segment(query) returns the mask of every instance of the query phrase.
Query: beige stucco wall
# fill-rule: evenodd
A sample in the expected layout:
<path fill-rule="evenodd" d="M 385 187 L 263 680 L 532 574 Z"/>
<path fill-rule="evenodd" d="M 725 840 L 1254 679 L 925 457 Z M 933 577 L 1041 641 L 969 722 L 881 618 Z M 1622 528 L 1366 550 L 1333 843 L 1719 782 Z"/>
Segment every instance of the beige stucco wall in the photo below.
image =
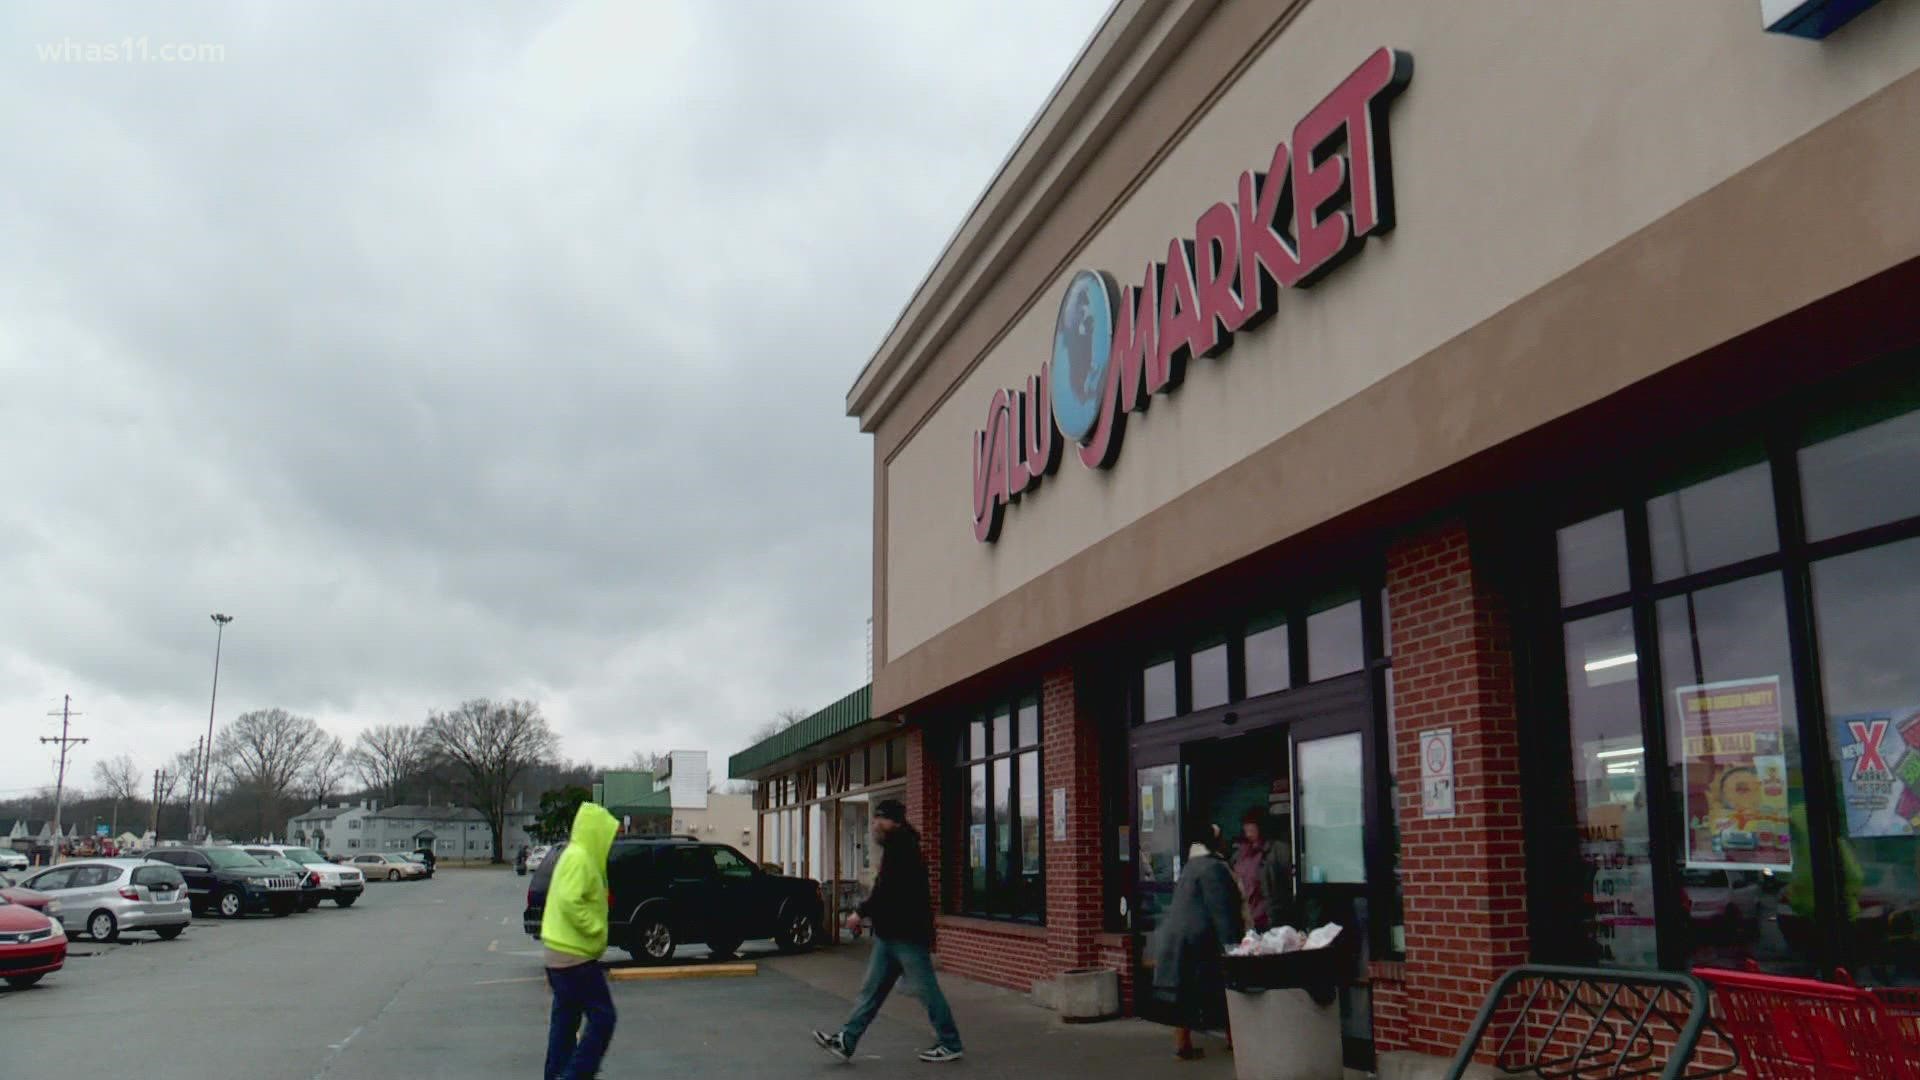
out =
<path fill-rule="evenodd" d="M 1123 453 L 1110 474 L 1087 471 L 1070 453 L 1041 490 L 1010 509 L 998 544 L 975 542 L 969 523 L 970 441 L 993 391 L 1033 375 L 1049 352 L 1057 299 L 1071 269 L 1034 300 L 992 351 L 886 465 L 886 659 L 890 661 L 1479 322 L 1920 66 L 1920 4 L 1884 3 L 1823 44 L 1763 33 L 1755 4 L 1731 0 L 1612 0 L 1600 4 L 1522 0 L 1316 0 L 1251 66 L 1076 257 L 1072 266 L 1106 268 L 1127 284 L 1213 201 L 1229 199 L 1239 170 L 1264 166 L 1276 141 L 1375 47 L 1387 44 L 1414 53 L 1416 75 L 1390 113 L 1399 227 L 1310 291 L 1285 293 L 1275 319 L 1240 338 L 1223 358 L 1191 363 L 1184 387 L 1129 421 Z M 1828 212 L 1810 205 L 1780 207 L 1783 214 Z M 1435 423 L 1445 425 L 1448 401 L 1434 401 Z M 1543 343 L 1539 362 L 1553 363 L 1552 343 Z"/>
<path fill-rule="evenodd" d="M 756 816 L 750 795 L 722 794 L 708 794 L 706 809 L 676 809 L 672 811 L 672 831 L 695 836 L 703 841 L 730 845 L 756 862 L 760 858 L 757 846 Z"/>

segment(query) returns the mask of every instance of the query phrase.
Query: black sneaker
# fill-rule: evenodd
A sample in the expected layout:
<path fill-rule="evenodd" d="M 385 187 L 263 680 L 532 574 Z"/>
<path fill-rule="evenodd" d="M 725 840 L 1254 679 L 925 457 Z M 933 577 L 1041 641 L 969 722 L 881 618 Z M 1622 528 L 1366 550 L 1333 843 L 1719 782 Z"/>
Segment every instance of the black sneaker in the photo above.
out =
<path fill-rule="evenodd" d="M 816 1029 L 813 1033 L 813 1038 L 817 1045 L 841 1062 L 850 1062 L 852 1057 L 852 1048 L 847 1045 L 843 1034 L 839 1033 L 830 1034 Z"/>
<path fill-rule="evenodd" d="M 960 1049 L 937 1045 L 919 1053 L 918 1057 L 920 1061 L 931 1063 L 942 1063 L 958 1061 L 962 1059 L 964 1052 Z"/>

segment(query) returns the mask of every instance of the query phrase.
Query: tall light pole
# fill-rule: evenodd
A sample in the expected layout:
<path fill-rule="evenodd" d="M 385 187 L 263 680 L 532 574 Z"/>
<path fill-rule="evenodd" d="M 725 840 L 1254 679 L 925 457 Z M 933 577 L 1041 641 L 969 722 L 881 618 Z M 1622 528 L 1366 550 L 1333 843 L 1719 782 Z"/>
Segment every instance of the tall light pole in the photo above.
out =
<path fill-rule="evenodd" d="M 201 811 L 199 823 L 200 839 L 205 839 L 210 833 L 209 825 L 211 796 L 210 791 L 210 766 L 213 744 L 213 729 L 217 691 L 220 656 L 224 626 L 234 620 L 232 616 L 215 612 L 210 617 L 216 625 L 216 649 L 206 742 L 201 767 Z"/>

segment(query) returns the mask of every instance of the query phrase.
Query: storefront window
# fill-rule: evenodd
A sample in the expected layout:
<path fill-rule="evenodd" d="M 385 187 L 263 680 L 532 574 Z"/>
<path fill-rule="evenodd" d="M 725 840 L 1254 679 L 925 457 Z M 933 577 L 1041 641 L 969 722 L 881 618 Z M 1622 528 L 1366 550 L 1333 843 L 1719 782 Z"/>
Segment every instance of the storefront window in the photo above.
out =
<path fill-rule="evenodd" d="M 1812 569 L 1813 599 L 1835 785 L 1842 805 L 1838 846 L 1848 951 L 1854 956 L 1853 974 L 1873 983 L 1920 982 L 1920 737 L 1920 674 L 1910 628 L 1920 624 L 1920 540 L 1909 540 L 1817 562 Z"/>
<path fill-rule="evenodd" d="M 1616 510 L 1558 530 L 1557 538 L 1561 606 L 1570 607 L 1627 592 L 1629 581 L 1624 512 Z"/>
<path fill-rule="evenodd" d="M 1244 639 L 1246 696 L 1253 697 L 1288 689 L 1291 684 L 1291 664 L 1288 637 L 1288 626 L 1284 615 L 1252 624 L 1249 628 Z"/>
<path fill-rule="evenodd" d="M 1582 898 L 1593 958 L 1601 964 L 1640 967 L 1657 967 L 1654 887 L 1647 800 L 1648 781 L 1637 682 L 1638 666 L 1630 611 L 1621 610 L 1569 623 L 1565 629 L 1570 736 L 1574 765 L 1574 810 L 1581 860 L 1587 878 Z"/>
<path fill-rule="evenodd" d="M 1224 640 L 1198 649 L 1191 656 L 1191 712 L 1226 704 L 1230 699 L 1228 664 L 1228 647 Z"/>
<path fill-rule="evenodd" d="M 1669 581 L 1776 551 L 1779 536 L 1773 510 L 1772 475 L 1768 464 L 1762 462 L 1648 500 L 1646 504 L 1654 576 L 1656 581 Z"/>
<path fill-rule="evenodd" d="M 1805 448 L 1798 453 L 1807 538 L 1818 541 L 1920 514 L 1920 485 L 1913 482 L 1920 473 L 1920 410 L 1868 425 Z"/>
<path fill-rule="evenodd" d="M 1920 399 L 1909 389 L 1860 395 L 1873 412 L 1843 416 L 1797 450 L 1778 449 L 1719 474 L 1655 489 L 1651 496 L 1562 529 L 1557 538 L 1563 626 L 1572 813 L 1563 821 L 1532 798 L 1533 844 L 1559 844 L 1573 831 L 1586 872 L 1581 889 L 1536 882 L 1542 959 L 1595 957 L 1609 965 L 1738 966 L 1752 959 L 1766 970 L 1809 975 L 1841 965 L 1866 982 L 1920 984 L 1920 674 L 1910 628 L 1920 621 L 1920 487 L 1909 480 L 1920 464 L 1920 412 L 1888 415 Z M 1798 491 L 1802 506 L 1780 514 L 1775 493 Z M 1584 925 L 1583 943 L 1555 939 L 1561 925 Z M 1535 848 L 1544 866 L 1565 848 Z M 1818 688 L 1819 701 L 1802 700 L 1797 689 Z M 1554 787 L 1534 779 L 1535 794 Z"/>
<path fill-rule="evenodd" d="M 1297 858 L 1302 884 L 1365 883 L 1363 736 L 1356 732 L 1300 742 L 1297 749 L 1298 801 L 1301 823 L 1301 850 Z"/>
<path fill-rule="evenodd" d="M 1171 718 L 1178 714 L 1177 694 L 1176 661 L 1170 657 L 1148 664 L 1143 674 L 1142 719 L 1147 722 Z"/>
<path fill-rule="evenodd" d="M 1311 614 L 1307 621 L 1308 676 L 1310 681 L 1320 681 L 1359 671 L 1365 667 L 1365 650 L 1362 629 L 1362 608 L 1359 599 Z"/>
<path fill-rule="evenodd" d="M 1806 875 L 1807 825 L 1782 584 L 1775 573 L 1661 600 L 1657 605 L 1671 786 L 1683 819 L 1675 824 L 1683 879 L 1682 905 L 1691 963 L 1735 967 L 1751 957 L 1781 968 L 1815 954 L 1811 879 Z"/>
<path fill-rule="evenodd" d="M 986 717 L 971 722 L 956 771 L 968 789 L 960 848 L 964 855 L 962 910 L 970 914 L 1038 921 L 1044 913 L 1043 850 L 1040 832 L 1042 776 L 1039 701 L 1029 698 L 993 708 Z"/>

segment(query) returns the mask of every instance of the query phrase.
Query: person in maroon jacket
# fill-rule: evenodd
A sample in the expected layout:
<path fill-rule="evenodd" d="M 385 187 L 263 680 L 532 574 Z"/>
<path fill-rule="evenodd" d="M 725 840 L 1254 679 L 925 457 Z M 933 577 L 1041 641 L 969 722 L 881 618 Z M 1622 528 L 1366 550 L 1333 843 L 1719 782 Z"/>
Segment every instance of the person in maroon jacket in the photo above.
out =
<path fill-rule="evenodd" d="M 852 1013 L 839 1033 L 813 1032 L 816 1043 L 842 1062 L 850 1061 L 858 1042 L 902 975 L 908 979 L 913 993 L 923 1001 L 938 1042 L 918 1055 L 921 1061 L 937 1063 L 956 1061 L 964 1056 L 961 1039 L 948 1004 L 938 984 L 930 958 L 933 924 L 929 878 L 920 848 L 919 835 L 906 820 L 905 806 L 896 800 L 881 801 L 873 811 L 873 833 L 881 851 L 881 863 L 872 893 L 848 919 L 849 929 L 857 928 L 863 916 L 871 920 L 874 939 L 866 978 Z"/>

